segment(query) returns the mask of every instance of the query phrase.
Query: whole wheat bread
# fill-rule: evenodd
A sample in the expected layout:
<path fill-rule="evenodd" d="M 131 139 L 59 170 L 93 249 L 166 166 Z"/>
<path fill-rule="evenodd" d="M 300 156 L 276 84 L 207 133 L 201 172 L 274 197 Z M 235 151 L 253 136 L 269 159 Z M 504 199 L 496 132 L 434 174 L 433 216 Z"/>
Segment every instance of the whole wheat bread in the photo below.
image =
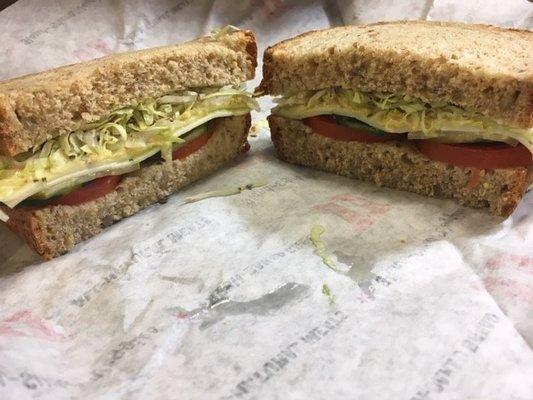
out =
<path fill-rule="evenodd" d="M 2 207 L 3 211 L 9 215 L 8 226 L 26 240 L 28 244 L 47 260 L 65 253 L 76 244 L 97 234 L 104 228 L 150 205 L 163 200 L 179 189 L 215 171 L 242 152 L 247 144 L 247 135 L 250 125 L 250 115 L 224 118 L 218 121 L 213 135 L 204 147 L 182 160 L 176 160 L 170 163 L 153 162 L 132 173 L 125 175 L 115 191 L 101 198 L 75 206 L 58 205 L 40 208 L 17 207 L 13 209 Z"/>
<path fill-rule="evenodd" d="M 0 155 L 13 156 L 60 134 L 74 130 L 80 123 L 96 120 L 115 109 L 147 97 L 157 97 L 170 92 L 189 88 L 238 84 L 253 78 L 256 66 L 257 49 L 254 34 L 249 31 L 238 31 L 215 38 L 208 37 L 182 44 L 112 55 L 102 58 L 10 80 L 0 83 Z"/>
<path fill-rule="evenodd" d="M 347 88 L 356 88 L 364 91 L 406 94 L 428 101 L 445 101 L 472 110 L 514 126 L 525 128 L 533 127 L 533 32 L 525 30 L 507 29 L 484 25 L 470 25 L 458 23 L 415 21 L 398 21 L 356 26 L 347 26 L 309 32 L 270 47 L 265 51 L 263 63 L 263 79 L 257 92 L 278 95 L 337 86 Z"/>
<path fill-rule="evenodd" d="M 507 216 L 512 213 L 533 180 L 533 171 L 526 168 L 518 168 L 487 170 L 476 170 L 472 168 L 461 168 L 428 159 L 415 149 L 413 145 L 406 140 L 367 144 L 355 141 L 351 142 L 333 140 L 315 133 L 301 121 L 271 115 L 268 119 L 275 148 L 280 158 L 291 163 L 311 167 L 349 177 L 373 182 L 378 185 L 412 192 L 432 197 L 456 199 L 461 204 L 477 208 L 488 208 L 494 215 Z"/>

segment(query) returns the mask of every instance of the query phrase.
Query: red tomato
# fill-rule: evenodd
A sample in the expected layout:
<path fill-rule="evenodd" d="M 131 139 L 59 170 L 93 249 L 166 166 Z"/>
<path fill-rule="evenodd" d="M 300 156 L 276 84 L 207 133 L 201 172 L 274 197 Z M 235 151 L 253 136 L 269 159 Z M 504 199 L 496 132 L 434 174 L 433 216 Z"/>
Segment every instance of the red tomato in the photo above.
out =
<path fill-rule="evenodd" d="M 84 186 L 54 200 L 51 204 L 58 205 L 70 205 L 72 206 L 95 200 L 115 190 L 121 179 L 121 175 L 111 175 L 109 176 L 101 177 L 89 182 Z"/>
<path fill-rule="evenodd" d="M 214 124 L 212 124 L 208 132 L 205 133 L 183 144 L 175 150 L 173 151 L 172 155 L 172 159 L 174 160 L 186 158 L 186 157 L 195 152 L 204 146 L 208 142 L 212 135 L 214 131 Z"/>
<path fill-rule="evenodd" d="M 503 143 L 473 144 L 450 144 L 440 143 L 429 140 L 413 140 L 419 151 L 431 160 L 438 161 L 462 167 L 470 167 L 482 169 L 512 168 L 519 167 L 527 167 L 533 164 L 533 159 L 532 155 L 526 147 L 520 144 L 514 147 Z"/>
<path fill-rule="evenodd" d="M 337 122 L 334 117 L 327 115 L 318 116 L 307 118 L 303 120 L 304 124 L 310 127 L 315 132 L 321 135 L 335 140 L 344 141 L 355 141 L 367 143 L 384 142 L 392 140 L 396 138 L 394 134 L 379 136 L 367 133 L 363 130 L 347 127 L 338 123 Z"/>

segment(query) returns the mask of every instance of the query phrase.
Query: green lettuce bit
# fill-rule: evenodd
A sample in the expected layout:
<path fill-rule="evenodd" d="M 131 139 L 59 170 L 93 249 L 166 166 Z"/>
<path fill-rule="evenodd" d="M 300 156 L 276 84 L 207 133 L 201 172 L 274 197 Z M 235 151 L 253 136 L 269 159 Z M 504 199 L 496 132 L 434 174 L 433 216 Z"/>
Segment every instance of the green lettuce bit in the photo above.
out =
<path fill-rule="evenodd" d="M 212 29 L 210 33 L 211 37 L 217 40 L 221 39 L 222 37 L 230 33 L 240 31 L 240 28 L 237 27 L 233 25 L 226 25 L 226 26 L 218 28 Z"/>
<path fill-rule="evenodd" d="M 122 174 L 139 168 L 142 161 L 158 153 L 168 162 L 172 161 L 172 146 L 184 142 L 183 136 L 214 118 L 242 115 L 258 109 L 257 102 L 241 87 L 227 87 L 201 89 L 197 91 L 184 91 L 168 94 L 158 98 L 148 98 L 112 112 L 97 122 L 82 124 L 74 131 L 49 140 L 27 152 L 14 158 L 0 157 L 0 202 L 12 208 L 29 197 L 47 198 L 71 186 L 75 186 L 102 176 L 114 174 Z"/>
<path fill-rule="evenodd" d="M 322 293 L 328 298 L 329 302 L 330 305 L 334 305 L 336 300 L 335 296 L 332 292 L 330 288 L 327 284 L 323 284 L 322 289 Z"/>
<path fill-rule="evenodd" d="M 533 128 L 525 129 L 508 126 L 488 117 L 444 102 L 434 102 L 428 103 L 409 96 L 373 93 L 367 93 L 352 89 L 334 88 L 329 88 L 316 91 L 306 91 L 282 98 L 277 100 L 278 105 L 272 110 L 272 114 L 278 115 L 289 118 L 300 119 L 318 115 L 331 114 L 355 118 L 369 125 L 386 132 L 393 133 L 403 133 L 408 132 L 408 139 L 435 139 L 445 142 L 457 142 L 464 143 L 482 141 L 494 141 L 503 142 L 513 145 L 521 143 L 533 153 Z"/>
<path fill-rule="evenodd" d="M 340 272 L 336 264 L 331 256 L 327 251 L 325 245 L 321 239 L 321 235 L 325 232 L 325 228 L 321 225 L 314 225 L 311 230 L 310 239 L 313 244 L 315 248 L 315 253 L 322 258 L 323 263 L 331 269 L 336 272 Z"/>
<path fill-rule="evenodd" d="M 235 195 L 239 194 L 246 190 L 250 190 L 264 186 L 268 183 L 260 181 L 256 182 L 252 182 L 248 184 L 242 186 L 226 188 L 221 189 L 198 194 L 193 196 L 187 197 L 183 200 L 185 204 L 189 203 L 193 203 L 199 201 L 209 198 L 216 197 L 223 197 Z"/>

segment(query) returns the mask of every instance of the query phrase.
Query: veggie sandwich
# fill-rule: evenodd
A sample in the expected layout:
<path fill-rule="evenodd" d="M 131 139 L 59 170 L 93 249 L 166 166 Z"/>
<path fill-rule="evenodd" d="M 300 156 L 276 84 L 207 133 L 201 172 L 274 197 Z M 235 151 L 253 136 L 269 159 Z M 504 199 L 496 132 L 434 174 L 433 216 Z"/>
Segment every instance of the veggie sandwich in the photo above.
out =
<path fill-rule="evenodd" d="M 280 96 L 269 118 L 272 138 L 279 157 L 289 162 L 428 196 L 457 199 L 463 205 L 486 209 L 502 217 L 511 214 L 532 182 L 533 153 L 533 32 L 480 25 L 418 21 L 397 21 L 356 26 L 347 26 L 306 33 L 268 48 L 264 53 L 263 78 L 257 94 Z"/>
<path fill-rule="evenodd" d="M 162 201 L 172 193 L 218 169 L 247 149 L 247 135 L 250 125 L 250 111 L 258 105 L 244 89 L 244 82 L 254 77 L 257 51 L 255 38 L 250 31 L 225 32 L 182 44 L 113 55 L 95 60 L 22 77 L 0 83 L 0 218 L 13 230 L 19 234 L 44 258 L 49 259 L 67 252 L 77 243 L 97 234 L 104 228 L 154 203 Z"/>

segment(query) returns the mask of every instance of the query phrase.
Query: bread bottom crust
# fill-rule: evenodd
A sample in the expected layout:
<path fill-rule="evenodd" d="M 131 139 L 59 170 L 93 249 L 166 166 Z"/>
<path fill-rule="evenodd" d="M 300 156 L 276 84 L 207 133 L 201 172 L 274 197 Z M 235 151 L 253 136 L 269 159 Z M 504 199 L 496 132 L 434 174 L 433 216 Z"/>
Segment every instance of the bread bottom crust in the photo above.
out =
<path fill-rule="evenodd" d="M 412 192 L 432 197 L 454 199 L 463 205 L 475 208 L 487 208 L 491 213 L 505 217 L 511 214 L 522 198 L 526 190 L 533 180 L 532 170 L 524 167 L 504 169 L 482 170 L 474 168 L 463 168 L 440 162 L 430 160 L 423 155 L 407 140 L 376 143 L 369 143 L 337 141 L 315 133 L 301 121 L 272 115 L 268 118 L 273 143 L 280 158 L 290 163 L 311 167 L 349 177 L 372 182 L 378 185 Z"/>
<path fill-rule="evenodd" d="M 98 234 L 106 227 L 136 213 L 147 206 L 162 201 L 181 188 L 210 174 L 240 154 L 247 146 L 247 136 L 250 126 L 250 113 L 244 116 L 221 118 L 218 122 L 214 133 L 205 146 L 183 159 L 170 163 L 154 162 L 144 165 L 138 170 L 124 176 L 116 190 L 99 199 L 74 206 L 61 205 L 37 208 L 21 207 L 10 208 L 2 207 L 3 211 L 9 215 L 8 226 L 17 233 L 33 248 L 46 259 L 51 259 L 67 252 L 78 243 Z"/>

